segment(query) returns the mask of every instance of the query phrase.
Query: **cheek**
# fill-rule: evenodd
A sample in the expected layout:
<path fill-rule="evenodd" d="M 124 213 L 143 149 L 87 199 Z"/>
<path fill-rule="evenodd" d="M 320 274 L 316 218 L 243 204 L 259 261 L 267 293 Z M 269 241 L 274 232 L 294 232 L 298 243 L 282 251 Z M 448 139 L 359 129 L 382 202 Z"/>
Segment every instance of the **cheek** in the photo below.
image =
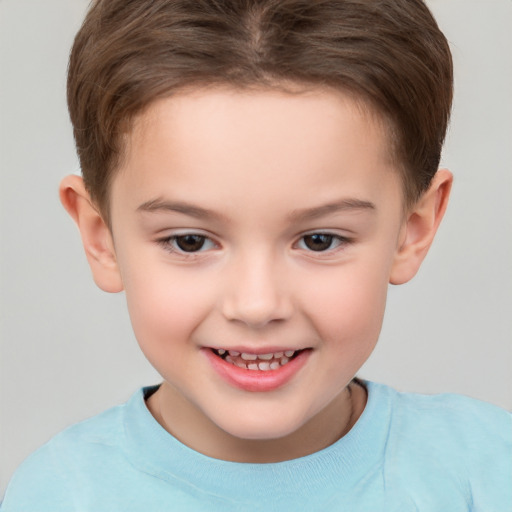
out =
<path fill-rule="evenodd" d="M 166 353 L 175 353 L 185 344 L 191 344 L 190 339 L 195 329 L 207 313 L 208 292 L 203 283 L 188 279 L 185 272 L 171 272 L 171 269 L 154 264 L 147 266 L 148 270 L 132 272 L 126 277 L 125 288 L 128 307 L 133 328 L 136 337 L 142 350 L 149 359 L 160 358 Z"/>
<path fill-rule="evenodd" d="M 331 275 L 322 281 L 316 282 L 316 286 L 310 288 L 308 299 L 310 306 L 310 318 L 323 340 L 333 348 L 347 356 L 366 358 L 373 349 L 380 333 L 385 309 L 387 290 L 387 281 L 380 270 L 370 265 L 359 264 L 341 268 L 335 275 Z"/>

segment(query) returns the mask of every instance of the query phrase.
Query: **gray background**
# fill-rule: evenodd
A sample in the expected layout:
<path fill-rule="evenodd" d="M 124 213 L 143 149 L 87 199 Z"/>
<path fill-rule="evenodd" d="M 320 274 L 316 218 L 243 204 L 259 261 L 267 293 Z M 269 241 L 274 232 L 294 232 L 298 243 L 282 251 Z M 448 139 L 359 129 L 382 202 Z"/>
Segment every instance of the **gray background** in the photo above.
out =
<path fill-rule="evenodd" d="M 80 243 L 78 232 L 58 202 L 57 189 L 60 178 L 78 170 L 65 103 L 65 78 L 68 52 L 88 3 L 82 0 L 0 0 L 0 137 L 1 305 L 0 401 L 1 413 L 0 468 L 0 496 L 15 467 L 33 450 L 62 428 L 127 399 L 137 387 L 158 382 L 158 377 L 140 353 L 130 327 L 122 295 L 108 295 L 98 290 L 92 281 Z M 390 288 L 387 316 L 378 348 L 360 373 L 363 377 L 391 384 L 401 390 L 427 392 L 448 391 L 462 393 L 512 409 L 512 265 L 512 96 L 512 0 L 429 0 L 429 4 L 452 45 L 456 67 L 456 95 L 454 115 L 442 163 L 455 173 L 455 183 L 449 210 L 431 252 L 418 276 L 410 284 Z"/>

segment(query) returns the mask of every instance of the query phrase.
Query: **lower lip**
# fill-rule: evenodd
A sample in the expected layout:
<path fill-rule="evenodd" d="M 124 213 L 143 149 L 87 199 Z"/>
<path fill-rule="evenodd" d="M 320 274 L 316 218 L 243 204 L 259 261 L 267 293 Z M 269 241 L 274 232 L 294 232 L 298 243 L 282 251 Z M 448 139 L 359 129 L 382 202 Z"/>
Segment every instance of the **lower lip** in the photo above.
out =
<path fill-rule="evenodd" d="M 242 390 L 254 392 L 267 392 L 275 390 L 283 386 L 292 379 L 295 374 L 305 365 L 311 353 L 311 350 L 303 350 L 296 356 L 283 366 L 276 370 L 260 371 L 262 370 L 249 370 L 243 369 L 225 361 L 214 353 L 211 349 L 202 349 L 213 368 L 222 378 L 230 384 Z"/>

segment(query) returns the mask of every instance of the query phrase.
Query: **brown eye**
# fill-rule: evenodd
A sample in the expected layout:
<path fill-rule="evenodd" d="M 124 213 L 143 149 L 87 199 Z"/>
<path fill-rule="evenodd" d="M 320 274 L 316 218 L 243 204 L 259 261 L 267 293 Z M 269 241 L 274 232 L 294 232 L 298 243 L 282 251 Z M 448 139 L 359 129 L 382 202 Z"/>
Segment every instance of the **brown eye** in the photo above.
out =
<path fill-rule="evenodd" d="M 183 252 L 194 252 L 198 251 L 202 249 L 206 241 L 206 237 L 200 235 L 196 235 L 190 234 L 191 235 L 175 236 L 175 242 L 176 246 Z"/>
<path fill-rule="evenodd" d="M 307 235 L 303 237 L 304 245 L 309 249 L 316 252 L 325 251 L 331 248 L 335 237 L 332 235 L 327 234 L 315 233 L 316 234 Z"/>

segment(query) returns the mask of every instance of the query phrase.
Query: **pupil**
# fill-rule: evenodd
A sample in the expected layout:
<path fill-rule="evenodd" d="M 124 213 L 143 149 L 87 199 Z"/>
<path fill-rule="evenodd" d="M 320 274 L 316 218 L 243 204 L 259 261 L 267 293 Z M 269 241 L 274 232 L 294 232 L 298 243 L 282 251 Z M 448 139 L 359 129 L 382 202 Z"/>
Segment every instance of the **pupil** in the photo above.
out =
<path fill-rule="evenodd" d="M 183 236 L 177 237 L 176 242 L 181 251 L 188 252 L 194 252 L 200 250 L 203 246 L 205 242 L 205 237 L 198 235 L 187 235 Z"/>
<path fill-rule="evenodd" d="M 333 236 L 325 234 L 314 234 L 312 235 L 308 235 L 304 237 L 304 242 L 308 248 L 314 251 L 323 251 L 329 249 L 332 243 Z"/>

